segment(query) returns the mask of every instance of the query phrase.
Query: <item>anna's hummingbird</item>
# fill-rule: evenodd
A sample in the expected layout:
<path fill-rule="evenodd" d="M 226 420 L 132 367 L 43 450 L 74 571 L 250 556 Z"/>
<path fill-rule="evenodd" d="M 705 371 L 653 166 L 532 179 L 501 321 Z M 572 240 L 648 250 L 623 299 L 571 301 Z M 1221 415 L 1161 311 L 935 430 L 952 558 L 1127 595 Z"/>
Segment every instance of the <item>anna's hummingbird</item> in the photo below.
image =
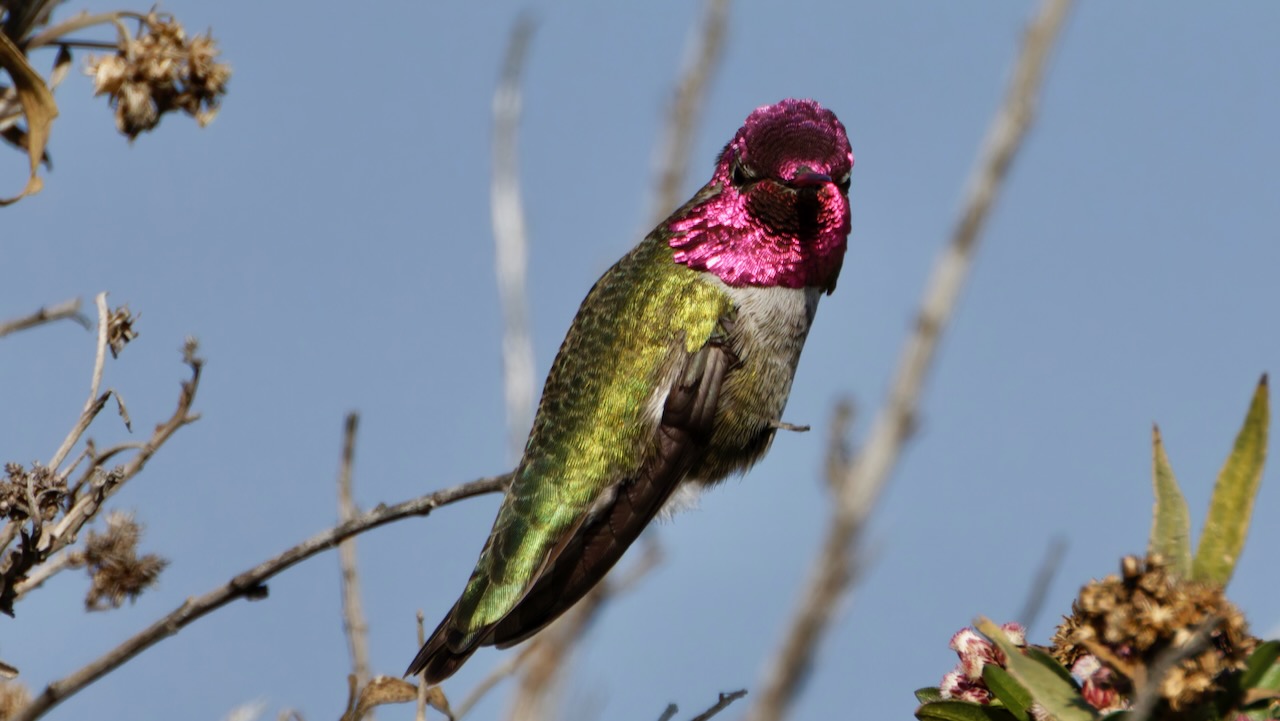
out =
<path fill-rule="evenodd" d="M 509 647 L 530 637 L 567 610 L 597 584 L 682 484 L 705 487 L 746 469 L 763 456 L 779 427 L 800 354 L 821 296 L 834 290 L 850 229 L 848 193 L 853 157 L 844 127 L 833 113 L 810 100 L 789 99 L 756 109 L 719 155 L 711 180 L 599 279 L 585 298 L 552 365 L 522 459 L 465 590 L 410 664 L 407 675 L 425 671 L 426 682 L 437 683 L 452 675 L 479 646 Z"/>

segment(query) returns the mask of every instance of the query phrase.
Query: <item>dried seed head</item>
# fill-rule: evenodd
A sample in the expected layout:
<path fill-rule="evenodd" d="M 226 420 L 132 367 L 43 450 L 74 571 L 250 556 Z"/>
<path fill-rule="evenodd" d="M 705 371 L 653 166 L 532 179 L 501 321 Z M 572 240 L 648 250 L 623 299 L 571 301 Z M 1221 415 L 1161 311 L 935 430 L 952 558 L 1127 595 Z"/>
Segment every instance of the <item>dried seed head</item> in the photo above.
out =
<path fill-rule="evenodd" d="M 115 111 L 117 128 L 131 138 L 155 127 L 165 113 L 178 110 L 194 117 L 201 126 L 208 124 L 216 115 L 231 72 L 229 67 L 216 61 L 219 52 L 211 35 L 198 36 L 188 41 L 184 28 L 170 15 L 153 10 L 140 22 L 136 37 L 121 37 L 117 53 L 109 57 L 89 57 L 87 72 L 94 77 L 95 94 L 107 94 Z"/>
<path fill-rule="evenodd" d="M 132 601 L 145 590 L 155 584 L 161 572 L 169 562 L 153 554 L 138 557 L 136 549 L 143 529 L 129 514 L 113 512 L 107 516 L 105 533 L 89 532 L 83 550 L 78 552 L 73 565 L 87 568 L 93 580 L 85 602 L 87 610 L 101 610 L 120 607 L 126 598 Z"/>
<path fill-rule="evenodd" d="M 1132 695 L 1136 681 L 1144 678 L 1161 655 L 1190 641 L 1201 624 L 1210 619 L 1217 619 L 1207 650 L 1182 660 L 1164 678 L 1159 689 L 1170 719 L 1193 715 L 1196 708 L 1221 689 L 1227 673 L 1241 669 L 1258 642 L 1250 635 L 1243 615 L 1224 595 L 1220 587 L 1180 579 L 1169 573 L 1163 559 L 1154 555 L 1144 560 L 1130 555 L 1121 561 L 1121 576 L 1112 575 L 1084 586 L 1053 638 L 1053 656 L 1074 671 L 1077 664 L 1099 663 L 1099 668 L 1083 676 L 1087 683 L 1094 679 L 1098 701 L 1114 701 L 1111 691 L 1126 699 Z"/>
<path fill-rule="evenodd" d="M 108 316 L 107 327 L 107 339 L 113 358 L 117 357 L 125 345 L 137 337 L 137 332 L 132 327 L 136 318 L 125 304 L 111 311 Z M 150 108 L 149 101 L 146 106 Z"/>
<path fill-rule="evenodd" d="M 17 463 L 5 463 L 5 477 L 0 480 L 0 516 L 19 522 L 38 516 L 42 522 L 52 521 L 62 509 L 68 490 L 64 479 L 41 464 L 34 464 L 29 470 Z M 31 508 L 33 498 L 35 503 L 35 509 Z"/>

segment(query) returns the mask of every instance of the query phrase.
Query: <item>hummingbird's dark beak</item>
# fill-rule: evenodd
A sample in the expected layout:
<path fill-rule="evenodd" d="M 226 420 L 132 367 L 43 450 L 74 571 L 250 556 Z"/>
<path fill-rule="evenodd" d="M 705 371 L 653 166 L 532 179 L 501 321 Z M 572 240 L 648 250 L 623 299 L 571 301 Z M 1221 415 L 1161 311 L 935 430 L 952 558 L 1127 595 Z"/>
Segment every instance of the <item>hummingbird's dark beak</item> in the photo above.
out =
<path fill-rule="evenodd" d="M 810 171 L 806 169 L 802 169 L 787 184 L 796 189 L 816 187 L 832 182 L 828 174 Z"/>

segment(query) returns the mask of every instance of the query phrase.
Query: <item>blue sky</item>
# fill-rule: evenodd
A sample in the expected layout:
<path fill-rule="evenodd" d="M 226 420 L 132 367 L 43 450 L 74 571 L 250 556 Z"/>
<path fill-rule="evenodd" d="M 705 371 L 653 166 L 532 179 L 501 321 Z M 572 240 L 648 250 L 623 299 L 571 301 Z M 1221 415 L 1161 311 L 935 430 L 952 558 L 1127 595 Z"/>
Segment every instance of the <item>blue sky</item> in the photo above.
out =
<path fill-rule="evenodd" d="M 149 525 L 144 545 L 173 561 L 158 589 L 112 614 L 82 614 L 83 577 L 65 573 L 0 622 L 0 653 L 35 689 L 79 667 L 178 604 L 332 523 L 342 414 L 361 411 L 355 494 L 365 508 L 506 469 L 497 300 L 488 207 L 490 99 L 508 29 L 525 4 L 389 2 L 353 12 L 351 3 L 166 2 L 192 31 L 212 26 L 235 72 L 222 115 L 205 131 L 177 117 L 131 146 L 115 133 L 108 109 L 78 74 L 61 87 L 45 191 L 2 212 L 0 318 L 103 289 L 139 314 L 139 339 L 108 367 L 106 384 L 123 393 L 140 434 L 172 410 L 184 335 L 199 336 L 208 363 L 195 426 L 184 429 L 115 501 Z M 826 643 L 794 717 L 909 718 L 916 686 L 934 685 L 955 662 L 946 640 L 976 615 L 1012 618 L 1052 536 L 1071 544 L 1031 640 L 1045 642 L 1081 583 L 1116 570 L 1119 556 L 1144 550 L 1150 514 L 1150 423 L 1158 421 L 1197 522 L 1260 373 L 1280 371 L 1280 201 L 1279 5 L 1134 2 L 1078 5 L 1055 54 L 1035 127 L 993 217 L 925 399 L 920 427 L 872 524 L 873 562 Z M 842 117 L 854 148 L 853 230 L 838 292 L 823 301 L 786 414 L 818 432 L 780 436 L 767 460 L 658 530 L 668 560 L 596 621 L 566 692 L 570 718 L 656 718 L 669 701 L 692 713 L 728 689 L 755 689 L 819 543 L 829 501 L 820 478 L 826 424 L 835 398 L 852 395 L 867 418 L 882 398 L 931 264 L 949 231 L 965 179 L 1006 80 L 1030 4 L 742 3 L 734 7 L 725 59 L 697 135 L 689 193 L 706 179 L 716 152 L 754 107 L 789 96 L 814 97 Z M 529 291 L 539 378 L 590 283 L 649 228 L 655 145 L 696 6 L 657 1 L 625 7 L 566 1 L 532 4 L 538 23 L 526 72 L 521 168 L 531 237 Z M 337 558 L 330 553 L 278 577 L 266 602 L 233 604 L 180 633 L 58 708 L 50 718 L 209 718 L 251 700 L 325 719 L 343 708 L 348 664 L 340 625 Z M 375 672 L 399 674 L 415 651 L 414 612 L 434 622 L 456 598 L 492 520 L 494 497 L 362 535 L 359 550 Z M 87 393 L 93 337 L 69 323 L 7 337 L 0 346 L 1 461 L 49 459 Z M 1280 635 L 1280 609 L 1269 550 L 1279 546 L 1280 480 L 1273 465 L 1264 478 L 1253 531 L 1230 591 L 1260 634 Z M 484 650 L 445 689 L 459 698 L 503 656 Z M 105 416 L 92 434 L 104 443 L 126 435 Z M 474 718 L 499 716 L 506 695 L 499 690 Z M 10 152 L 6 184 L 20 188 L 22 160 Z M 380 711 L 382 719 L 411 718 L 408 708 Z"/>

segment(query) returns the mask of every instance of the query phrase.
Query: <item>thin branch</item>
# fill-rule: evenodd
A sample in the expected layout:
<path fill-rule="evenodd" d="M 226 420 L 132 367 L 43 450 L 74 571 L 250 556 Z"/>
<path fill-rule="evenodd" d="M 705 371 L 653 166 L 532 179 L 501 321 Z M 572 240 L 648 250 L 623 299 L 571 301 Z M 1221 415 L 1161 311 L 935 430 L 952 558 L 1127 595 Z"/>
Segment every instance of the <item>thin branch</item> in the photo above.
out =
<path fill-rule="evenodd" d="M 358 574 L 358 562 L 354 538 L 348 538 L 339 544 L 338 550 L 341 573 L 343 624 L 352 661 L 352 672 L 359 687 L 367 686 L 369 679 L 369 664 L 367 640 L 367 624 L 363 615 Z M 358 413 L 348 413 L 344 425 L 344 436 L 338 482 L 339 521 L 344 523 L 350 521 L 358 515 L 352 492 L 352 472 L 358 423 Z"/>
<path fill-rule="evenodd" d="M 177 430 L 198 420 L 200 416 L 191 412 L 199 385 L 204 360 L 196 356 L 197 346 L 195 339 L 189 337 L 184 344 L 184 359 L 191 371 L 191 378 L 182 383 L 176 409 L 166 421 L 156 426 L 152 436 L 125 464 L 106 473 L 95 467 L 88 483 L 88 492 L 80 496 L 55 527 L 42 535 L 38 548 L 46 555 L 54 553 L 73 542 L 80 529 L 96 514 L 101 505 L 144 468 L 146 464 Z M 87 409 L 81 418 L 95 414 L 113 391 L 108 391 L 99 398 L 95 406 L 98 410 Z M 57 469 L 51 463 L 50 469 Z"/>
<path fill-rule="evenodd" d="M 744 697 L 747 695 L 747 690 L 743 689 L 737 691 L 726 693 L 720 693 L 717 703 L 698 716 L 694 717 L 691 721 L 708 721 L 735 701 Z"/>
<path fill-rule="evenodd" d="M 110 317 L 110 313 L 106 303 L 106 292 L 101 292 L 95 298 L 98 314 L 98 327 L 95 360 L 91 381 L 91 390 L 78 421 L 55 453 L 48 465 L 49 469 L 56 473 L 58 468 L 92 421 L 105 405 L 110 393 L 98 396 L 105 364 Z"/>
<path fill-rule="evenodd" d="M 21 600 L 27 593 L 40 587 L 52 576 L 68 568 L 73 568 L 72 562 L 77 560 L 77 553 L 73 551 L 66 551 L 47 560 L 38 566 L 23 580 L 16 584 L 14 602 Z"/>
<path fill-rule="evenodd" d="M 508 438 L 513 459 L 518 458 L 531 425 L 534 394 L 533 350 L 528 321 L 528 302 L 525 284 L 527 269 L 527 229 L 520 186 L 517 141 L 521 104 L 520 81 L 534 27 L 530 15 L 522 13 L 511 30 L 500 79 L 493 98 L 494 117 L 491 198 L 491 219 L 495 241 L 495 268 L 504 321 L 502 348 Z"/>
<path fill-rule="evenodd" d="M 1042 562 L 1030 587 L 1028 595 L 1023 608 L 1017 617 L 1024 628 L 1030 629 L 1043 608 L 1050 586 L 1060 567 L 1068 545 L 1064 536 L 1055 536 L 1051 541 Z"/>
<path fill-rule="evenodd" d="M 82 12 L 56 25 L 45 29 L 26 42 L 25 46 L 29 51 L 46 45 L 63 44 L 61 39 L 64 35 L 98 25 L 110 23 L 120 26 L 120 20 L 125 19 L 137 20 L 139 24 L 150 23 L 146 15 L 130 11 L 118 11 L 93 15 L 86 12 Z M 126 29 L 121 28 L 122 36 L 127 39 L 130 35 Z M 113 46 L 120 47 L 120 43 Z"/>
<path fill-rule="evenodd" d="M 55 706 L 162 640 L 177 633 L 186 626 L 237 599 L 259 600 L 267 596 L 266 580 L 319 553 L 335 547 L 343 540 L 389 523 L 413 516 L 426 516 L 439 507 L 472 497 L 504 490 L 512 475 L 508 473 L 462 484 L 388 507 L 381 505 L 350 520 L 320 533 L 268 560 L 232 578 L 228 582 L 201 596 L 189 599 L 180 606 L 118 646 L 65 678 L 52 682 L 28 705 L 12 717 L 13 721 L 31 721 L 41 717 Z"/>
<path fill-rule="evenodd" d="M 1142 679 L 1132 679 L 1138 686 L 1137 691 L 1133 697 L 1134 702 L 1127 716 L 1132 721 L 1148 721 L 1161 699 L 1161 687 L 1166 676 L 1184 660 L 1194 657 L 1210 647 L 1212 633 L 1224 620 L 1220 617 L 1211 615 L 1199 624 L 1192 635 L 1181 645 L 1169 647 L 1159 654 L 1147 670 L 1146 677 Z"/>
<path fill-rule="evenodd" d="M 711 81 L 719 65 L 727 33 L 730 0 L 705 0 L 702 24 L 690 39 L 683 70 L 673 98 L 660 147 L 654 214 L 654 223 L 660 222 L 680 204 L 683 193 L 682 187 L 687 175 L 694 136 Z"/>
<path fill-rule="evenodd" d="M 80 298 L 73 298 L 63 302 L 43 307 L 29 315 L 0 323 L 0 337 L 23 330 L 64 319 L 70 319 L 77 322 L 87 329 L 92 327 L 89 320 L 80 312 L 81 302 Z"/>
<path fill-rule="evenodd" d="M 780 648 L 768 666 L 762 683 L 763 691 L 748 717 L 754 721 L 775 721 L 783 717 L 797 695 L 817 652 L 817 645 L 835 617 L 837 604 L 856 576 L 854 547 L 911 433 L 923 388 L 940 340 L 964 284 L 983 227 L 1014 158 L 1033 120 L 1033 110 L 1050 50 L 1061 29 L 1071 5 L 1070 0 L 1045 0 L 1027 32 L 1003 106 L 997 113 L 985 139 L 983 152 L 968 185 L 966 200 L 947 246 L 935 265 L 912 336 L 908 339 L 887 401 L 873 425 L 868 441 L 856 456 L 831 479 L 836 498 L 835 509 L 823 546 Z"/>

